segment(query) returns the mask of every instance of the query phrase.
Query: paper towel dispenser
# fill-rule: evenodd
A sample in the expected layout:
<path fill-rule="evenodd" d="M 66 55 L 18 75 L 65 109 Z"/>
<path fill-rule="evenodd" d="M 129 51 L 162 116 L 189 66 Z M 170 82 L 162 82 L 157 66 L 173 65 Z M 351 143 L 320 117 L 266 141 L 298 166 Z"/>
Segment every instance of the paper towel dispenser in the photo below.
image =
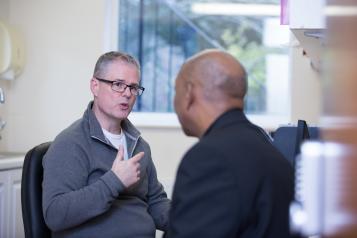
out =
<path fill-rule="evenodd" d="M 24 48 L 23 39 L 15 29 L 11 26 L 0 20 L 0 79 L 10 80 L 14 79 L 20 75 L 23 69 L 24 63 Z"/>

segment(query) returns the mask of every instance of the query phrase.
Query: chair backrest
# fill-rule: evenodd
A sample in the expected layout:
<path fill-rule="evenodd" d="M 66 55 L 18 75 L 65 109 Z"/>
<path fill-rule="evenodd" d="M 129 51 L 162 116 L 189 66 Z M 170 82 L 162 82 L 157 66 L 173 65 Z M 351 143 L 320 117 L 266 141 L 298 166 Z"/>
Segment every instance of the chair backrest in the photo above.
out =
<path fill-rule="evenodd" d="M 319 135 L 319 131 L 318 127 L 309 127 L 306 122 L 307 121 L 302 120 L 298 120 L 298 126 L 283 126 L 278 128 L 272 135 L 273 139 L 273 145 L 288 159 L 291 164 L 295 167 L 295 161 L 296 157 L 300 152 L 300 146 L 303 141 L 307 139 L 318 139 Z"/>
<path fill-rule="evenodd" d="M 21 189 L 21 195 L 22 211 L 25 235 L 26 238 L 44 238 L 51 237 L 51 232 L 45 223 L 43 216 L 42 209 L 42 189 L 43 173 L 42 160 L 44 155 L 47 151 L 50 145 L 50 142 L 46 142 L 35 147 L 26 153 L 25 157 L 22 174 Z"/>

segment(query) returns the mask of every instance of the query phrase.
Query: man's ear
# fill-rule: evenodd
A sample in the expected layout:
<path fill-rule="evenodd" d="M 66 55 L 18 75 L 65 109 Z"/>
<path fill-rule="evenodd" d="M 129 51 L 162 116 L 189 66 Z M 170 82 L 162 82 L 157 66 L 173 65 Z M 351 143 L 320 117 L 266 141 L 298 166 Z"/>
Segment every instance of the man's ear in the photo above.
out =
<path fill-rule="evenodd" d="M 97 80 L 94 78 L 92 78 L 90 82 L 90 87 L 91 91 L 94 96 L 97 96 L 99 88 L 98 80 Z"/>
<path fill-rule="evenodd" d="M 188 82 L 186 86 L 186 90 L 185 97 L 186 105 L 185 105 L 187 110 L 189 110 L 191 107 L 193 103 L 195 98 L 194 95 L 193 84 L 190 82 Z"/>

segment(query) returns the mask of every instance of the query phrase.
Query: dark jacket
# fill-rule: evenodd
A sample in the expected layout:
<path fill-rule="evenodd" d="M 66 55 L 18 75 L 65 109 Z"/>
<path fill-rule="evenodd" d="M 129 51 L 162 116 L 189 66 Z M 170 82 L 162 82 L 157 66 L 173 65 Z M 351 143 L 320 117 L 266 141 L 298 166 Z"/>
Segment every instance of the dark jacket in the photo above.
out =
<path fill-rule="evenodd" d="M 288 214 L 289 204 L 293 197 L 293 170 L 287 160 L 273 147 L 266 134 L 258 127 L 249 122 L 241 110 L 235 109 L 225 113 L 214 122 L 197 144 L 188 151 L 182 160 L 178 170 L 174 189 L 170 214 L 169 231 L 165 236 L 172 238 L 184 237 L 197 238 L 207 238 L 211 237 L 220 238 L 236 237 L 245 238 L 284 238 L 289 237 Z"/>
<path fill-rule="evenodd" d="M 51 145 L 44 158 L 43 164 L 44 170 L 43 193 L 43 210 L 45 221 L 52 231 L 52 237 L 104 237 L 151 238 L 155 237 L 156 228 L 165 230 L 168 222 L 168 212 L 170 203 L 162 186 L 157 179 L 156 170 L 151 157 L 150 147 L 131 123 L 127 120 L 123 121 L 122 127 L 126 137 L 129 158 L 141 151 L 146 152 L 141 161 L 140 181 L 127 190 L 111 169 L 114 160 L 118 152 L 104 136 L 100 125 L 91 109 L 90 103 L 83 117 L 59 134 Z"/>

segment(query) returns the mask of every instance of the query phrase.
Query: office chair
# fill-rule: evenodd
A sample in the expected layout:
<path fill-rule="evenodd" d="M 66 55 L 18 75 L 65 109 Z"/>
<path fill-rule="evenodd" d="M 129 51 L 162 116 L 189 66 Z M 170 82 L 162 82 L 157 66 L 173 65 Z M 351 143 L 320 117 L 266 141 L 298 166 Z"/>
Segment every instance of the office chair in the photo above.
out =
<path fill-rule="evenodd" d="M 26 238 L 51 238 L 51 232 L 45 223 L 42 211 L 42 189 L 43 173 L 42 160 L 44 155 L 47 151 L 50 145 L 50 141 L 39 145 L 28 151 L 25 157 L 22 174 L 21 189 L 21 195 L 22 211 L 25 235 Z"/>
<path fill-rule="evenodd" d="M 295 173 L 295 165 L 296 157 L 300 152 L 301 145 L 305 140 L 312 139 L 319 139 L 319 127 L 309 127 L 306 122 L 307 121 L 302 120 L 298 120 L 298 124 L 295 126 L 291 126 L 291 125 L 279 127 L 272 135 L 273 139 L 273 144 L 282 154 L 290 163 L 293 167 Z M 297 233 L 298 234 L 293 233 L 295 234 L 291 234 L 291 238 L 309 238 Z"/>
<path fill-rule="evenodd" d="M 296 157 L 300 152 L 300 147 L 303 141 L 310 139 L 319 139 L 319 131 L 318 127 L 309 127 L 306 122 L 307 121 L 302 120 L 298 120 L 297 126 L 283 126 L 278 128 L 272 135 L 273 139 L 273 144 L 284 156 L 295 168 L 295 161 Z"/>

